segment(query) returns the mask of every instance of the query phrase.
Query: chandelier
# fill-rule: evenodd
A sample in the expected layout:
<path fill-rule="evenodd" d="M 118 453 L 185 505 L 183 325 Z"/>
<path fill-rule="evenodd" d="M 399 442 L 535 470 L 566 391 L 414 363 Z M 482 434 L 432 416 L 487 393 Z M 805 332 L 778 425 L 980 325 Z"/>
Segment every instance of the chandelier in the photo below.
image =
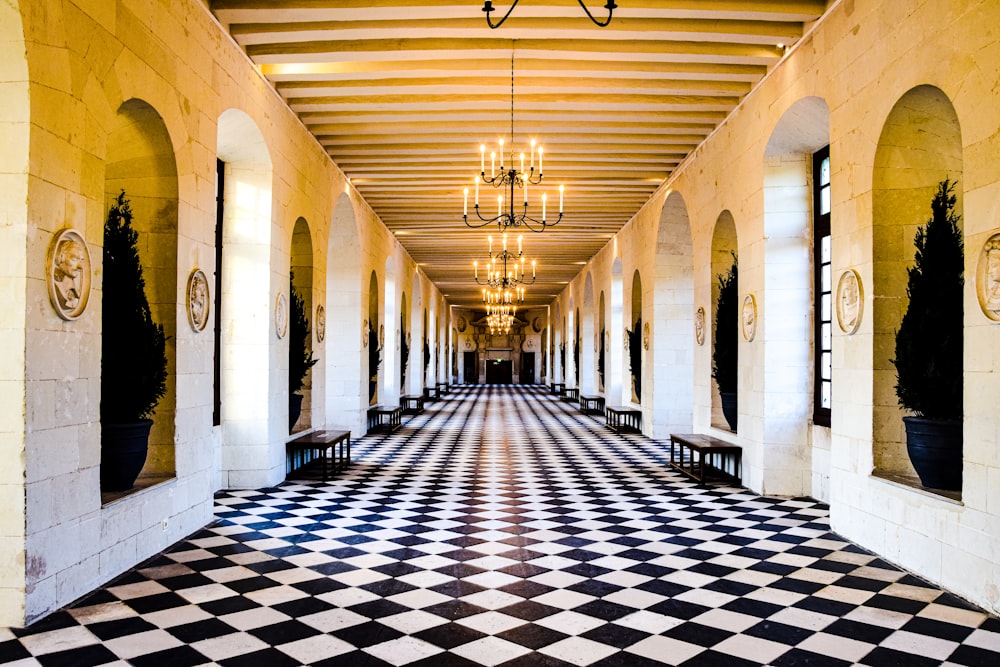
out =
<path fill-rule="evenodd" d="M 473 261 L 474 271 L 474 278 L 477 284 L 486 286 L 496 291 L 503 291 L 513 288 L 520 291 L 523 300 L 523 285 L 528 285 L 534 283 L 536 278 L 536 262 L 532 259 L 531 266 L 532 270 L 530 280 L 525 278 L 525 263 L 522 246 L 523 236 L 519 235 L 517 241 L 518 246 L 516 254 L 508 249 L 507 232 L 503 232 L 502 237 L 502 249 L 494 254 L 492 236 L 488 236 L 488 259 L 485 277 L 480 277 L 478 261 Z M 512 267 L 507 267 L 509 261 Z M 484 288 L 484 295 L 488 292 Z"/>
<path fill-rule="evenodd" d="M 486 13 L 487 23 L 491 29 L 495 29 L 501 26 L 511 14 L 513 10 L 518 4 L 519 0 L 514 0 L 510 8 L 504 16 L 495 24 L 492 21 L 490 15 L 495 10 L 491 0 L 485 0 L 482 11 Z M 582 0 L 577 0 L 580 5 L 586 14 L 594 24 L 600 27 L 605 27 L 611 22 L 613 10 L 618 7 L 613 0 L 608 0 L 604 6 L 608 11 L 607 19 L 602 22 L 595 18 L 591 13 Z"/>
<path fill-rule="evenodd" d="M 498 150 L 490 153 L 491 170 L 488 175 L 485 170 L 486 156 L 486 144 L 480 145 L 481 172 L 475 180 L 474 211 L 478 221 L 469 219 L 469 188 L 464 188 L 464 201 L 463 220 L 468 227 L 479 228 L 495 223 L 501 232 L 511 227 L 524 227 L 534 232 L 540 232 L 559 223 L 563 217 L 564 185 L 559 185 L 559 207 L 558 216 L 553 222 L 547 219 L 547 193 L 541 194 L 541 217 L 537 218 L 529 215 L 529 185 L 539 185 L 543 179 L 543 148 L 533 138 L 530 143 L 530 156 L 527 173 L 525 169 L 526 157 L 524 151 L 519 154 L 519 170 L 515 165 L 514 140 L 514 57 L 512 53 L 511 64 L 511 108 L 509 160 L 506 164 L 505 141 L 500 137 Z M 501 192 L 497 196 L 497 215 L 491 216 L 480 209 L 480 183 L 492 186 Z M 515 202 L 517 189 L 522 190 L 523 209 L 519 211 Z M 538 162 L 537 174 L 535 170 L 536 153 Z M 496 162 L 499 156 L 499 170 Z"/>
<path fill-rule="evenodd" d="M 497 288 L 493 290 L 483 289 L 483 299 L 486 304 L 487 322 L 491 335 L 509 334 L 516 315 L 518 304 L 523 303 L 524 297 L 524 288 L 519 287 L 513 290 Z"/>

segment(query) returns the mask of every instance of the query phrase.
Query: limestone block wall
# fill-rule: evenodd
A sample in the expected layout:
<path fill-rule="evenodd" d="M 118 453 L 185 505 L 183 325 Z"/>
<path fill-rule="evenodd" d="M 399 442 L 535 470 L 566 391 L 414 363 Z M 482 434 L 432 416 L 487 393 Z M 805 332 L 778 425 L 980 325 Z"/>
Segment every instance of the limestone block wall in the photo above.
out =
<path fill-rule="evenodd" d="M 288 428 L 287 382 L 288 342 L 274 327 L 278 295 L 287 296 L 294 224 L 304 225 L 308 251 L 295 261 L 311 265 L 309 308 L 325 303 L 328 321 L 325 341 L 313 340 L 321 364 L 314 368 L 308 410 L 311 423 L 363 430 L 368 382 L 360 329 L 368 307 L 360 286 L 374 270 L 383 286 L 387 265 L 420 286 L 424 303 L 443 304 L 437 292 L 303 126 L 197 0 L 99 3 L 50 0 L 6 3 L 0 9 L 0 88 L 0 134 L 6 147 L 0 163 L 4 194 L 0 209 L 0 340 L 6 353 L 0 366 L 0 450 L 5 462 L 0 483 L 0 625 L 23 625 L 75 599 L 211 521 L 214 490 L 266 486 L 283 479 Z M 155 182 L 156 197 L 169 197 L 171 206 L 137 206 L 152 227 L 141 229 L 142 252 L 155 255 L 147 274 L 156 307 L 172 328 L 170 400 L 157 415 L 170 435 L 157 444 L 140 491 L 112 499 L 100 493 L 101 249 L 109 186 L 134 188 L 128 169 L 109 170 L 109 160 L 143 154 L 150 132 L 120 133 L 121 109 L 148 108 L 139 116 L 160 128 L 155 164 L 172 164 L 174 176 Z M 82 234 L 91 251 L 93 288 L 88 309 L 75 321 L 60 320 L 49 303 L 45 270 L 47 249 L 54 234 L 67 226 Z M 217 158 L 225 161 L 222 287 L 221 424 L 213 424 L 213 322 L 199 333 L 187 324 L 186 285 L 193 268 L 205 271 L 214 297 Z M 406 279 L 396 281 L 395 305 L 395 322 Z"/>
<path fill-rule="evenodd" d="M 1000 201 L 1000 85 L 1000 50 L 987 27 L 1000 21 L 1000 6 L 993 2 L 901 3 L 856 0 L 838 3 L 784 58 L 726 122 L 670 178 L 622 231 L 590 261 L 559 298 L 566 302 L 592 278 L 594 293 L 610 293 L 604 317 L 613 318 L 616 274 L 628 278 L 636 268 L 644 278 L 655 274 L 658 259 L 647 251 L 664 221 L 687 220 L 691 236 L 693 310 L 702 307 L 710 314 L 714 300 L 713 234 L 724 214 L 732 216 L 738 245 L 740 300 L 753 293 L 759 310 L 755 340 L 740 342 L 739 424 L 737 434 L 712 426 L 711 317 L 707 318 L 706 343 L 693 346 L 692 396 L 671 395 L 659 381 L 643 399 L 644 420 L 651 411 L 690 410 L 693 428 L 743 445 L 743 482 L 755 491 L 780 495 L 807 494 L 829 500 L 834 530 L 994 612 L 1000 610 L 1000 426 L 994 399 L 1000 392 L 1000 328 L 981 313 L 975 290 L 975 270 L 982 244 L 1000 229 L 995 201 Z M 885 159 L 915 173 L 934 171 L 933 179 L 958 178 L 966 248 L 965 329 L 964 482 L 960 502 L 888 479 L 878 468 L 900 445 L 874 427 L 880 406 L 892 407 L 891 420 L 901 415 L 877 360 L 885 352 L 882 331 L 897 326 L 875 318 L 875 275 L 890 252 L 892 261 L 905 268 L 912 254 L 912 230 L 930 214 L 915 209 L 891 248 L 877 243 L 874 201 L 876 154 L 894 106 L 911 91 L 930 89 L 954 109 L 957 149 L 948 145 L 940 157 L 930 148 L 906 145 L 924 134 L 941 135 L 942 115 L 910 114 L 908 132 L 893 131 L 892 138 L 912 136 L 882 150 Z M 811 246 L 811 228 L 804 224 L 802 157 L 828 143 L 831 153 L 833 277 L 850 268 L 858 271 L 865 290 L 864 315 L 859 330 L 851 336 L 834 327 L 832 428 L 812 425 L 812 347 L 797 342 L 809 334 L 811 260 L 801 252 Z M 671 300 L 655 294 L 654 332 L 666 326 L 658 306 Z M 685 215 L 666 215 L 681 205 Z M 905 284 L 905 276 L 887 280 Z"/>

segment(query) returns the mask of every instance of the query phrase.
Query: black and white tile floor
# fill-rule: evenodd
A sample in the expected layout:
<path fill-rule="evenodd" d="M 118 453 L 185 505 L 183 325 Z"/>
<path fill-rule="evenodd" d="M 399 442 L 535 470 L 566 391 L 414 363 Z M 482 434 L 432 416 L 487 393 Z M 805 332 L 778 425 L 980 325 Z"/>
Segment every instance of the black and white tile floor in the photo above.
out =
<path fill-rule="evenodd" d="M 1000 665 L 1000 621 L 830 533 L 827 507 L 809 498 L 762 498 L 740 488 L 698 486 L 667 470 L 665 444 L 634 436 L 618 436 L 538 388 L 480 387 L 459 389 L 393 434 L 364 437 L 354 444 L 354 466 L 334 482 L 291 481 L 277 488 L 218 493 L 215 523 L 86 598 L 24 630 L 0 630 L 0 663 L 22 665 L 292 665 L 337 666 L 580 665 L 638 667 L 646 665 Z"/>

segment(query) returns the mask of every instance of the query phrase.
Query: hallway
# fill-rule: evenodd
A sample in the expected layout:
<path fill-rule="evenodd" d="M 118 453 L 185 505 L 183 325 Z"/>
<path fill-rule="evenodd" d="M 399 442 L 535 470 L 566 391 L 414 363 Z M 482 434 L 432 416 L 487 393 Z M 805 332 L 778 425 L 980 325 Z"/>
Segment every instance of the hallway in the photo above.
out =
<path fill-rule="evenodd" d="M 290 481 L 277 488 L 217 493 L 215 523 L 84 599 L 25 630 L 0 630 L 0 663 L 24 665 L 346 665 L 622 665 L 1000 665 L 1000 622 L 830 533 L 827 507 L 810 499 L 761 498 L 740 488 L 699 486 L 668 470 L 664 445 L 639 436 L 617 436 L 538 386 L 457 387 L 393 434 L 364 437 L 354 443 L 353 466 L 333 482 Z"/>

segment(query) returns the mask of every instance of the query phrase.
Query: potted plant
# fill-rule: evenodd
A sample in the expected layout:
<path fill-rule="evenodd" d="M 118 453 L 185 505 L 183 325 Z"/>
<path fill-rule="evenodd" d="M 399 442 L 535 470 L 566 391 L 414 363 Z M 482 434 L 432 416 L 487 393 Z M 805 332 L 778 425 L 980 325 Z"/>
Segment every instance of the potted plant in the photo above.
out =
<path fill-rule="evenodd" d="M 288 374 L 289 418 L 289 433 L 298 421 L 301 411 L 303 395 L 298 393 L 303 387 L 305 383 L 305 377 L 311 367 L 319 361 L 313 356 L 309 336 L 310 332 L 308 319 L 306 315 L 304 299 L 294 284 L 294 273 L 290 272 L 289 368 Z"/>
<path fill-rule="evenodd" d="M 961 490 L 963 459 L 963 275 L 964 259 L 962 235 L 958 225 L 960 217 L 954 210 L 956 199 L 953 182 L 945 180 L 940 183 L 931 203 L 932 215 L 925 226 L 918 228 L 914 239 L 916 263 L 908 269 L 907 294 L 909 301 L 897 334 L 894 363 L 897 373 L 896 392 L 900 406 L 914 415 L 903 418 L 907 436 L 907 452 L 924 487 L 946 490 Z"/>
<path fill-rule="evenodd" d="M 381 351 L 378 342 L 377 332 L 373 321 L 369 321 L 368 332 L 369 370 L 369 398 L 370 402 L 374 401 L 376 396 L 378 368 L 381 362 Z"/>
<path fill-rule="evenodd" d="M 602 391 L 604 389 L 605 361 L 605 329 L 602 327 L 600 335 L 598 358 L 598 372 L 600 387 Z"/>
<path fill-rule="evenodd" d="M 105 491 L 126 491 L 131 489 L 145 462 L 153 412 L 166 391 L 167 365 L 164 328 L 153 320 L 146 294 L 142 268 L 138 251 L 138 234 L 132 227 L 132 211 L 123 189 L 109 211 L 104 231 L 103 268 L 101 391 L 100 415 L 101 421 L 101 489 Z"/>
<path fill-rule="evenodd" d="M 626 330 L 626 334 L 629 352 L 629 361 L 634 393 L 637 401 L 641 401 L 641 380 L 642 358 L 642 344 L 641 337 L 642 321 L 640 316 L 635 323 L 632 330 Z"/>
<path fill-rule="evenodd" d="M 712 377 L 717 382 L 723 414 L 731 430 L 736 433 L 738 411 L 737 407 L 739 314 L 738 295 L 738 265 L 735 253 L 733 253 L 733 262 L 727 273 L 718 275 L 719 289 L 715 320 Z"/>
<path fill-rule="evenodd" d="M 400 340 L 400 365 L 401 375 L 400 386 L 405 388 L 405 381 L 410 351 L 410 346 L 407 341 L 407 334 L 405 330 L 405 318 L 401 317 Z"/>

